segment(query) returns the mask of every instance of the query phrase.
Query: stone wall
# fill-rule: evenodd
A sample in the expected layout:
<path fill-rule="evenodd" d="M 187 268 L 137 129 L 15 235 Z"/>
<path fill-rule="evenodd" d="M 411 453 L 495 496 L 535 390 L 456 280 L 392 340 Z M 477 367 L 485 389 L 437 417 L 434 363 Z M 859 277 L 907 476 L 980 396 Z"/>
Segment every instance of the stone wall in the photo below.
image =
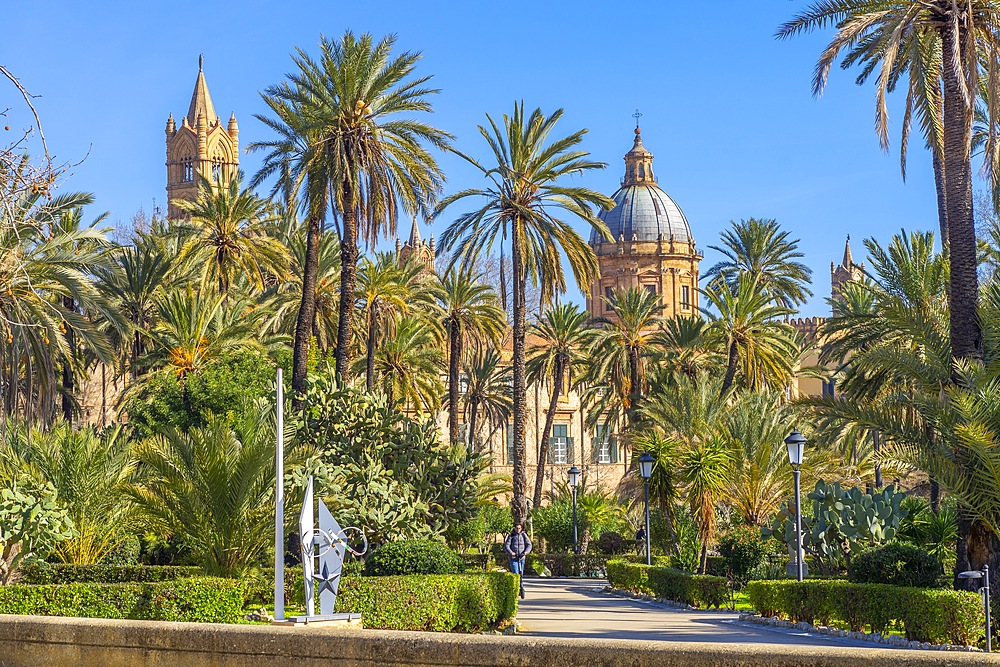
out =
<path fill-rule="evenodd" d="M 827 648 L 757 644 L 716 644 L 614 640 L 563 639 L 362 630 L 345 630 L 128 621 L 0 615 L 0 667 L 32 667 L 48 665 L 55 667 L 160 667 L 172 664 L 185 667 L 301 667 L 435 667 L 452 666 L 475 667 L 566 667 L 586 665 L 590 667 L 745 667 L 764 665 L 775 667 L 932 667 L 997 664 L 993 655 L 857 648 Z"/>

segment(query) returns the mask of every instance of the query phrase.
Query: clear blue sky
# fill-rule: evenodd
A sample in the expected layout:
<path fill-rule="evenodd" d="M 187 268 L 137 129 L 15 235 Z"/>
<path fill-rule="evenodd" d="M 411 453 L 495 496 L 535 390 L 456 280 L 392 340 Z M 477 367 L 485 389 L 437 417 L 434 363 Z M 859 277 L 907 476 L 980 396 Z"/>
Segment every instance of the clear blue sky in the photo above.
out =
<path fill-rule="evenodd" d="M 883 241 L 900 229 L 937 229 L 931 162 L 918 137 L 913 141 L 907 183 L 899 178 L 898 121 L 893 124 L 891 153 L 881 152 L 873 128 L 873 90 L 854 85 L 854 73 L 835 71 L 824 99 L 811 97 L 811 70 L 829 32 L 778 43 L 772 36 L 777 26 L 807 4 L 785 0 L 731 0 L 713 4 L 669 2 L 313 2 L 14 2 L 6 4 L 0 58 L 35 93 L 50 147 L 64 161 L 84 160 L 64 188 L 95 192 L 95 211 L 110 211 L 112 220 L 128 221 L 138 208 L 164 203 L 164 125 L 169 112 L 179 121 L 186 111 L 197 72 L 198 53 L 205 53 L 205 71 L 217 112 L 226 119 L 233 110 L 239 120 L 241 146 L 268 135 L 252 114 L 265 111 L 257 91 L 280 80 L 291 68 L 290 54 L 296 45 L 314 52 L 320 33 L 336 38 L 345 31 L 398 34 L 398 48 L 423 51 L 420 73 L 432 74 L 442 93 L 435 98 L 434 124 L 455 134 L 460 149 L 482 156 L 484 147 L 475 130 L 486 112 L 503 114 L 516 98 L 547 111 L 564 107 L 563 132 L 589 127 L 584 147 L 610 167 L 579 181 L 611 195 L 622 176 L 622 156 L 631 146 L 634 109 L 641 109 L 644 143 L 654 154 L 659 183 L 685 211 L 708 268 L 717 256 L 709 249 L 732 218 L 773 217 L 800 239 L 806 262 L 814 269 L 814 299 L 802 309 L 805 315 L 826 315 L 830 262 L 841 258 L 845 236 L 851 234 L 857 260 L 862 256 L 861 239 L 872 235 Z M 480 180 L 454 156 L 441 156 L 449 190 L 474 185 Z M 0 107 L 19 105 L 11 86 L 0 86 Z M 257 155 L 242 155 L 242 168 L 253 174 L 258 163 Z M 423 233 L 439 235 L 446 219 Z M 14 129 L 28 120 L 15 114 Z M 896 99 L 893 120 L 902 116 Z"/>

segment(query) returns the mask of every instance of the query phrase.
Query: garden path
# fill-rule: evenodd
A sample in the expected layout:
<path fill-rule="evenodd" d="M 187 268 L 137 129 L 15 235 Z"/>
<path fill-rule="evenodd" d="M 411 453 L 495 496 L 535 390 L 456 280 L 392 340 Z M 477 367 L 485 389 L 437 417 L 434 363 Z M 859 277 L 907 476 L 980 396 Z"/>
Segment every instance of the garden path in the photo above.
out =
<path fill-rule="evenodd" d="M 542 637 L 606 638 L 693 642 L 738 643 L 762 643 L 825 646 L 850 646 L 877 648 L 876 644 L 810 634 L 794 630 L 762 627 L 738 622 L 739 613 L 674 609 L 644 601 L 617 597 L 601 592 L 608 582 L 594 579 L 547 579 L 526 577 L 525 581 L 526 599 L 520 601 L 517 617 L 521 627 L 518 634 Z"/>

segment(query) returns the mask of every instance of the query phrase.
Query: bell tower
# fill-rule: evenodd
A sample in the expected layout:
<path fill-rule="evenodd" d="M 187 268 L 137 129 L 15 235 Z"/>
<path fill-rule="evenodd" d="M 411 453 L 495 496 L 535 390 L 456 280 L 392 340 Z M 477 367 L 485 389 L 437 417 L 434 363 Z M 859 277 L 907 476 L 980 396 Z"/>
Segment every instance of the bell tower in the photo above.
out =
<path fill-rule="evenodd" d="M 203 71 L 204 57 L 199 55 L 199 70 L 187 115 L 183 117 L 179 128 L 171 113 L 166 124 L 166 150 L 168 217 L 172 219 L 184 216 L 174 203 L 176 199 L 194 200 L 197 195 L 199 179 L 203 176 L 216 185 L 236 174 L 239 162 L 238 126 L 234 113 L 224 128 L 221 119 L 216 113 Z"/>
<path fill-rule="evenodd" d="M 859 265 L 854 263 L 853 257 L 850 245 L 850 235 L 848 235 L 845 245 L 844 255 L 840 265 L 838 266 L 831 262 L 831 288 L 833 298 L 837 299 L 843 285 L 848 282 L 859 281 L 864 279 L 864 262 Z"/>

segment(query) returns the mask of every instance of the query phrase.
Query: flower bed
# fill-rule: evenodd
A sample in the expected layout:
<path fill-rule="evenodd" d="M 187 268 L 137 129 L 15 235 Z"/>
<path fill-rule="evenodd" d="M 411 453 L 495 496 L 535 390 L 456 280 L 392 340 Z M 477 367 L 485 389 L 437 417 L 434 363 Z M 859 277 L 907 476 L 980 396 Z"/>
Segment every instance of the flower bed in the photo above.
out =
<path fill-rule="evenodd" d="M 636 593 L 650 595 L 697 607 L 721 607 L 728 598 L 727 580 L 723 578 L 707 575 L 695 575 L 671 568 L 632 563 L 622 560 L 614 560 L 607 563 L 608 580 L 611 586 Z"/>
<path fill-rule="evenodd" d="M 972 592 L 891 586 L 886 584 L 855 584 L 844 581 L 751 581 L 746 589 L 751 605 L 764 616 L 774 616 L 812 624 L 817 621 L 826 627 L 835 621 L 845 624 L 853 631 L 861 631 L 869 627 L 873 633 L 884 633 L 893 622 L 901 625 L 908 640 L 966 645 L 973 643 L 982 635 L 984 620 L 980 596 Z"/>

